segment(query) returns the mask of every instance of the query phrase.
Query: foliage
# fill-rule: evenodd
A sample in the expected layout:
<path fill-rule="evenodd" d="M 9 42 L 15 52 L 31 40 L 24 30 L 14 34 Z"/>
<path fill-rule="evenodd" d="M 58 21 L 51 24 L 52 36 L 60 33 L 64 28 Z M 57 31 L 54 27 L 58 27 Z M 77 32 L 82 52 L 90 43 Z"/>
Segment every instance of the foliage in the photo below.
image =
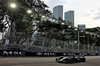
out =
<path fill-rule="evenodd" d="M 2 24 L 0 24 L 0 32 L 3 32 L 4 25 Z"/>
<path fill-rule="evenodd" d="M 70 39 L 70 40 L 74 40 L 75 39 L 71 37 L 74 37 L 75 33 L 72 28 L 68 28 L 68 26 L 66 25 L 64 25 L 52 22 L 48 21 L 42 21 L 44 22 L 40 22 L 42 23 L 38 25 L 39 29 L 38 32 L 44 32 L 45 33 L 44 36 L 49 38 L 56 38 L 54 39 L 65 41 L 69 39 L 69 38 L 66 37 L 70 34 L 67 34 L 69 31 L 71 36 Z M 51 34 L 51 37 L 50 36 Z"/>

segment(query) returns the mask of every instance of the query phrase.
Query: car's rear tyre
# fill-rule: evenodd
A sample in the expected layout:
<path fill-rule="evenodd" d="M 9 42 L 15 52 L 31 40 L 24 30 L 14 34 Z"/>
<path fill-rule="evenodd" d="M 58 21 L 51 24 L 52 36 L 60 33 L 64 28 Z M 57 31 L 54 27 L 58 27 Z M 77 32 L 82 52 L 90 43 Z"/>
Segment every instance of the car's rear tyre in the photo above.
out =
<path fill-rule="evenodd" d="M 84 62 L 86 61 L 86 60 L 85 58 L 80 61 Z"/>
<path fill-rule="evenodd" d="M 70 63 L 74 63 L 75 61 L 72 59 L 70 59 Z"/>

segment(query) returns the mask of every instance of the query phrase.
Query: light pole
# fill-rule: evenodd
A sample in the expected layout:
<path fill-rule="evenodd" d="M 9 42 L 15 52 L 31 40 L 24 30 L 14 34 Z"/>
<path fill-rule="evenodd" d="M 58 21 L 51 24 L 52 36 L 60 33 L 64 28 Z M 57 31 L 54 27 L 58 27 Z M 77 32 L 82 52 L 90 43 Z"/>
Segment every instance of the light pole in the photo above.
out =
<path fill-rule="evenodd" d="M 68 43 L 69 47 L 70 50 L 71 48 L 70 44 L 71 46 L 70 41 L 71 43 L 70 39 L 71 35 L 69 35 L 68 40 L 69 45 Z M 68 32 L 72 26 L 69 25 L 68 28 Z M 69 32 L 69 34 L 70 34 L 70 33 Z M 72 45 L 73 47 L 73 44 Z"/>
<path fill-rule="evenodd" d="M 89 54 L 90 50 L 89 47 L 90 49 L 89 39 L 89 35 L 88 37 L 88 52 Z"/>
<path fill-rule="evenodd" d="M 80 50 L 79 48 L 80 44 L 79 33 L 79 29 L 78 31 L 78 54 Z"/>
<path fill-rule="evenodd" d="M 84 51 L 85 52 L 86 51 L 86 47 L 85 46 L 86 44 L 84 44 L 83 52 Z"/>
<path fill-rule="evenodd" d="M 17 7 L 16 3 L 14 2 L 15 3 L 10 3 L 10 8 L 13 8 L 11 9 L 12 11 L 12 13 L 10 17 L 11 19 L 11 25 L 9 29 L 11 31 L 9 31 L 11 39 L 10 38 L 10 42 L 13 44 L 16 44 L 16 38 L 15 34 L 16 30 L 15 31 L 15 26 L 14 17 L 15 19 L 14 13 L 15 11 L 12 10 L 18 8 Z"/>
<path fill-rule="evenodd" d="M 89 35 L 87 37 L 88 49 L 88 53 L 90 52 L 90 48 L 89 50 L 90 46 L 89 41 L 90 43 L 89 39 Z M 90 32 L 86 32 L 86 34 L 90 34 L 88 33 Z"/>
<path fill-rule="evenodd" d="M 84 36 L 80 36 L 80 32 L 78 28 L 78 54 L 80 51 L 80 37 L 86 37 Z M 83 32 L 83 30 L 80 31 Z"/>
<path fill-rule="evenodd" d="M 63 50 L 65 53 L 65 44 L 64 42 Z M 65 31 L 63 28 L 63 33 L 64 35 Z M 62 26 L 66 24 L 62 23 L 61 23 Z"/>

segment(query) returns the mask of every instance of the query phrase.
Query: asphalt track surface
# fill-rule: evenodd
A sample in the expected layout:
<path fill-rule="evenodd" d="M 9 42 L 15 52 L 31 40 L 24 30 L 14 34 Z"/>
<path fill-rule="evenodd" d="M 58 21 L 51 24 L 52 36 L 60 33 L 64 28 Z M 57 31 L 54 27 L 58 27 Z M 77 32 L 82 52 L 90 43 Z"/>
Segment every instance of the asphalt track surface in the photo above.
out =
<path fill-rule="evenodd" d="M 59 63 L 55 62 L 55 58 L 58 58 L 56 57 L 7 57 L 3 58 L 5 57 L 2 58 L 1 56 L 0 61 L 0 66 L 100 66 L 100 56 L 86 56 L 87 59 L 86 62 L 75 63 L 69 64 L 71 63 Z"/>

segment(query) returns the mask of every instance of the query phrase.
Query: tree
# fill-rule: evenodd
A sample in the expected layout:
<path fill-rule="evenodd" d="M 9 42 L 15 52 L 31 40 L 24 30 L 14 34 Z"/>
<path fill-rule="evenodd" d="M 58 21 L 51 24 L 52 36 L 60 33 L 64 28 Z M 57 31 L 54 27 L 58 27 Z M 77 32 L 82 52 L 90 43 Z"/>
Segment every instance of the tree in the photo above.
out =
<path fill-rule="evenodd" d="M 100 46 L 99 40 L 100 36 L 99 38 L 100 33 L 99 33 L 98 29 L 100 29 L 100 27 L 97 27 L 93 28 L 88 28 L 85 30 L 91 33 L 95 34 L 95 37 L 94 35 L 90 35 L 89 39 L 90 37 L 90 43 L 91 45 L 95 43 L 97 45 L 95 46 Z"/>
<path fill-rule="evenodd" d="M 40 16 L 40 12 L 42 14 L 48 11 L 47 10 L 45 10 L 46 7 L 49 7 L 45 4 L 40 1 L 41 0 L 33 1 L 33 0 L 31 0 L 30 1 L 29 0 L 26 2 L 26 0 L 21 0 L 20 2 L 19 0 L 8 0 L 6 1 L 6 0 L 0 1 L 1 4 L 0 4 L 0 7 L 2 9 L 3 13 L 5 13 L 4 15 L 6 14 L 10 16 L 10 21 L 11 21 L 11 23 L 15 23 L 16 24 L 16 30 L 17 32 L 23 32 L 21 33 L 22 35 L 21 35 L 16 38 L 21 37 L 21 38 L 19 38 L 19 40 L 17 42 L 19 44 L 20 40 L 22 41 L 21 44 L 23 42 L 22 39 L 21 39 L 23 37 L 25 38 L 25 35 L 28 38 L 28 35 L 32 35 L 32 32 L 34 32 L 34 31 L 32 31 L 31 27 L 32 28 L 32 22 L 34 19 L 36 19 L 34 15 L 38 14 L 38 16 Z M 33 10 L 33 17 L 32 18 L 30 17 L 31 15 L 27 15 L 26 10 L 29 9 Z M 14 9 L 10 8 L 10 3 L 13 2 L 17 4 L 17 8 Z M 11 28 L 11 31 L 12 31 L 12 28 Z M 11 25 L 10 27 L 12 26 L 12 24 Z M 27 34 L 29 34 L 27 35 Z M 39 18 L 39 17 L 38 17 Z M 23 36 L 24 35 L 24 36 Z"/>
<path fill-rule="evenodd" d="M 0 32 L 3 32 L 4 25 L 2 24 L 0 24 Z"/>

